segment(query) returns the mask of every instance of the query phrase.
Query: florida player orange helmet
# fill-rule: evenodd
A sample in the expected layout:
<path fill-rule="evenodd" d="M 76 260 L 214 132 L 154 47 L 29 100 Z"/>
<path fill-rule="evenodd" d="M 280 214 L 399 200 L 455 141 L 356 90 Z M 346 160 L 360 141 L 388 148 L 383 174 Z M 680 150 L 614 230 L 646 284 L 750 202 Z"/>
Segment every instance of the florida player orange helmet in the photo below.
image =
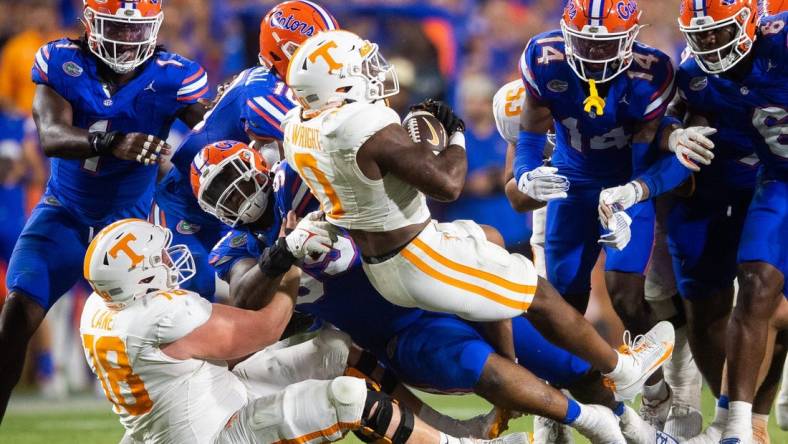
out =
<path fill-rule="evenodd" d="M 756 37 L 756 32 L 759 19 L 757 0 L 681 0 L 679 26 L 688 43 L 688 50 L 695 58 L 702 69 L 709 74 L 716 74 L 727 71 L 741 61 L 751 50 Z"/>
<path fill-rule="evenodd" d="M 201 208 L 231 226 L 253 222 L 259 219 L 267 207 L 271 189 L 271 180 L 265 162 L 260 154 L 243 143 L 234 141 L 219 141 L 204 147 L 195 157 L 192 163 L 190 180 L 192 188 Z"/>
<path fill-rule="evenodd" d="M 262 65 L 272 69 L 282 78 L 286 76 L 288 64 L 295 51 L 306 39 L 322 31 L 339 29 L 336 19 L 321 6 L 311 1 L 301 0 L 297 1 L 286 1 L 278 4 L 267 13 L 261 22 L 259 39 L 260 45 L 259 60 Z"/>
<path fill-rule="evenodd" d="M 765 3 L 765 15 L 776 15 L 786 11 L 788 11 L 788 3 L 784 0 L 763 0 Z"/>
<path fill-rule="evenodd" d="M 641 13 L 635 0 L 568 0 L 561 21 L 561 27 L 565 43 L 565 50 L 567 61 L 577 76 L 586 81 L 593 80 L 598 83 L 609 81 L 627 69 L 633 60 L 632 49 L 641 27 L 639 21 Z"/>
<path fill-rule="evenodd" d="M 85 27 L 90 51 L 117 73 L 128 73 L 142 64 L 154 54 L 159 30 L 163 19 L 162 0 L 83 0 L 83 23 Z"/>

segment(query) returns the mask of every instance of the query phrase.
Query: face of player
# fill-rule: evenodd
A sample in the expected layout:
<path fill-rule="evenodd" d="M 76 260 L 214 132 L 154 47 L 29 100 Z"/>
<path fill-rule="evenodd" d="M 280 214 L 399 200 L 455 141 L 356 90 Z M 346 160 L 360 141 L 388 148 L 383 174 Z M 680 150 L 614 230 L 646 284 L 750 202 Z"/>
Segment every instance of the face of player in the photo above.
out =
<path fill-rule="evenodd" d="M 616 59 L 621 49 L 622 40 L 618 39 L 610 40 L 595 40 L 583 38 L 576 36 L 572 36 L 574 48 L 578 56 L 587 61 L 586 66 L 591 71 L 598 72 L 604 70 L 604 62 Z M 599 61 L 597 64 L 593 61 Z"/>
<path fill-rule="evenodd" d="M 687 33 L 689 43 L 695 51 L 702 52 L 712 52 L 700 56 L 705 60 L 712 63 L 716 63 L 727 56 L 734 48 L 733 44 L 721 51 L 716 51 L 731 43 L 736 36 L 737 28 L 735 24 L 730 24 L 719 28 L 691 33 Z"/>
<path fill-rule="evenodd" d="M 223 171 L 220 172 L 203 192 L 201 198 L 212 207 L 229 219 L 235 219 L 244 215 L 245 211 L 253 211 L 254 203 L 259 200 L 259 193 L 268 193 L 268 179 L 263 173 L 257 173 L 249 175 L 243 174 L 247 169 L 245 165 L 237 164 L 241 160 L 235 159 L 223 167 Z M 250 217 L 242 218 L 250 222 Z"/>
<path fill-rule="evenodd" d="M 109 41 L 115 44 L 118 60 L 120 62 L 131 60 L 136 56 L 140 44 L 149 41 L 154 31 L 155 23 L 137 23 L 117 22 L 103 19 L 102 24 L 103 30 L 102 34 L 105 40 Z"/>

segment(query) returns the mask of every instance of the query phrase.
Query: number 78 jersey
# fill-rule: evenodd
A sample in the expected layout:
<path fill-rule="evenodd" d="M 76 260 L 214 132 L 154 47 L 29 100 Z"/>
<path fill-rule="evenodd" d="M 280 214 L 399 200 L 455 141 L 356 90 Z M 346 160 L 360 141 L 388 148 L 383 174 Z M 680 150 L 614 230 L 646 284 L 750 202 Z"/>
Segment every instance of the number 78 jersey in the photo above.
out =
<path fill-rule="evenodd" d="M 631 139 L 642 123 L 662 118 L 675 92 L 674 71 L 669 57 L 658 50 L 636 42 L 633 48 L 633 61 L 628 69 L 605 84 L 597 85 L 603 94 L 608 86 L 602 116 L 584 112 L 584 102 L 588 95 L 588 85 L 575 75 L 566 61 L 562 31 L 555 30 L 535 36 L 527 45 L 520 60 L 520 70 L 527 93 L 539 103 L 549 108 L 555 123 L 556 146 L 552 159 L 553 165 L 574 183 L 597 182 L 607 186 L 629 180 L 632 174 Z"/>
<path fill-rule="evenodd" d="M 130 432 L 135 442 L 167 442 L 210 443 L 213 436 L 219 432 L 231 415 L 246 403 L 246 392 L 241 381 L 223 365 L 196 359 L 179 360 L 168 357 L 160 349 L 161 345 L 177 341 L 206 322 L 211 315 L 212 305 L 196 293 L 177 289 L 172 291 L 151 293 L 139 298 L 122 310 L 109 310 L 99 295 L 93 293 L 87 300 L 81 316 L 80 331 L 86 358 L 125 429 Z"/>

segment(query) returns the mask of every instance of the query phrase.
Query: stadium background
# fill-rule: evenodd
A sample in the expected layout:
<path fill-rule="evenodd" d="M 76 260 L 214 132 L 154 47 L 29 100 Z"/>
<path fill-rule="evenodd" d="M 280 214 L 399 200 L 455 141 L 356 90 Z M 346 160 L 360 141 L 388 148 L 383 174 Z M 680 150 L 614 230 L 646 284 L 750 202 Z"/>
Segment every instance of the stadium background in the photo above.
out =
<path fill-rule="evenodd" d="M 517 77 L 517 60 L 528 39 L 539 32 L 558 27 L 563 0 L 325 0 L 320 2 L 336 16 L 342 26 L 381 44 L 383 54 L 397 67 L 402 91 L 392 104 L 400 110 L 427 97 L 441 97 L 457 107 L 468 125 L 469 172 L 463 197 L 449 205 L 432 205 L 438 218 L 454 219 L 467 218 L 498 227 L 511 250 L 526 248 L 530 230 L 528 217 L 512 212 L 503 193 L 501 177 L 506 147 L 496 132 L 491 109 L 492 96 L 500 85 Z M 0 442 L 17 443 L 117 442 L 122 430 L 87 370 L 75 334 L 75 324 L 87 291 L 78 287 L 53 310 L 48 323 L 32 346 L 23 387 L 18 388 L 0 433 Z M 276 1 L 260 0 L 165 0 L 165 17 L 158 41 L 170 50 L 200 62 L 206 69 L 214 86 L 257 61 L 259 20 Z M 81 0 L 0 0 L 0 113 L 30 115 L 34 86 L 29 78 L 35 52 L 41 44 L 65 35 L 77 39 L 81 34 Z M 20 189 L 25 200 L 0 199 L 0 238 L 14 242 L 16 219 L 34 206 L 48 177 L 47 162 L 39 150 L 33 124 L 26 128 L 25 155 L 13 162 L 0 156 L 0 168 L 14 173 L 0 172 L 1 194 Z M 684 44 L 676 25 L 678 0 L 641 1 L 643 29 L 640 40 L 662 50 L 677 59 Z M 485 410 L 483 401 L 470 397 L 429 397 L 431 403 L 448 412 L 467 418 Z M 788 444 L 788 433 L 779 431 L 771 420 L 772 443 Z M 175 127 L 170 142 L 175 147 L 186 129 Z M 707 416 L 713 413 L 713 400 L 706 394 L 704 412 Z M 530 419 L 513 422 L 515 429 L 530 429 Z M 6 292 L 0 283 L 0 299 Z M 4 267 L 0 256 L 0 277 Z"/>

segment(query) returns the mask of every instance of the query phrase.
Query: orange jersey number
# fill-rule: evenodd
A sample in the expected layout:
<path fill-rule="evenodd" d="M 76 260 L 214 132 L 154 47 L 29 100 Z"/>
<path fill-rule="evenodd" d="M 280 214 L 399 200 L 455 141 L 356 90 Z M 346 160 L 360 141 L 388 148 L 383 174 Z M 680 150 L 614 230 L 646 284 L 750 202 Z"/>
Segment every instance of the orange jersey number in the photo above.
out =
<path fill-rule="evenodd" d="M 151 411 L 153 404 L 141 378 L 132 371 L 125 345 L 119 337 L 109 336 L 96 336 L 88 334 L 82 334 L 82 340 L 95 372 L 101 382 L 102 386 L 107 397 L 114 405 L 114 410 L 119 413 L 121 408 L 133 416 L 139 416 Z M 132 399 L 128 399 L 129 394 Z"/>
<path fill-rule="evenodd" d="M 525 88 L 522 85 L 521 87 L 515 88 L 510 89 L 506 94 L 506 101 L 504 109 L 506 117 L 510 117 L 519 116 L 522 111 L 522 98 L 525 92 Z"/>
<path fill-rule="evenodd" d="M 331 204 L 331 209 L 326 213 L 334 218 L 340 218 L 345 212 L 343 208 L 336 192 L 329 182 L 325 175 L 318 167 L 316 158 L 312 155 L 308 153 L 294 153 L 294 161 L 301 177 L 303 178 L 313 193 L 317 195 L 315 184 L 309 179 L 312 177 L 318 181 L 319 185 L 323 188 L 323 192 L 329 200 Z M 307 169 L 312 174 L 306 175 Z"/>

